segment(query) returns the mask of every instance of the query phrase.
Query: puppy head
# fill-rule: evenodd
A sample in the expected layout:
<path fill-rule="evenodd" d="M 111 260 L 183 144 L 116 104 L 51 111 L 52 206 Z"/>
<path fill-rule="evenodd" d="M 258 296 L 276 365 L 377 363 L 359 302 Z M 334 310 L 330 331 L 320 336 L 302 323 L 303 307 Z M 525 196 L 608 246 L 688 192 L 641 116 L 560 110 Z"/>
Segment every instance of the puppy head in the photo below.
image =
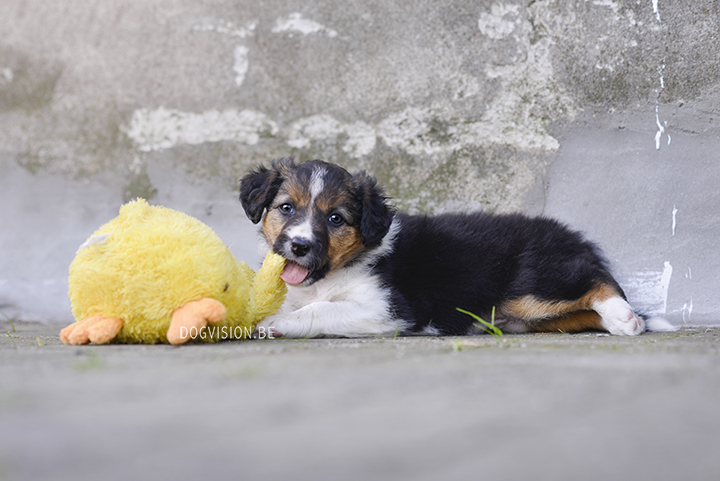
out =
<path fill-rule="evenodd" d="M 296 164 L 291 158 L 272 161 L 270 168 L 261 167 L 241 178 L 240 199 L 247 215 L 254 224 L 262 221 L 263 232 L 270 247 L 289 261 L 282 278 L 290 284 L 309 285 L 360 258 L 363 253 L 379 245 L 389 229 L 394 211 L 387 205 L 385 197 L 373 178 L 363 172 L 353 175 L 336 165 L 317 160 Z"/>

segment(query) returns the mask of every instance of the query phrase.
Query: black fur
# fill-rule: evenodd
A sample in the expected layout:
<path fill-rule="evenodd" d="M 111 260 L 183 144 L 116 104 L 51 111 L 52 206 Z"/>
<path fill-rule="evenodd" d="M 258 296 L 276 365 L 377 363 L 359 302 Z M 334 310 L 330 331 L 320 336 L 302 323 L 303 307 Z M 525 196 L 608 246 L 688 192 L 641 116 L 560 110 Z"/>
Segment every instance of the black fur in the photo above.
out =
<path fill-rule="evenodd" d="M 358 217 L 363 244 L 367 247 L 371 248 L 377 246 L 387 234 L 393 218 L 394 210 L 387 205 L 387 199 L 383 194 L 382 190 L 377 186 L 376 180 L 364 172 L 361 172 L 352 177 L 351 183 L 354 193 L 355 201 L 360 210 Z"/>
<path fill-rule="evenodd" d="M 528 294 L 544 300 L 577 300 L 601 280 L 616 287 L 622 292 L 608 271 L 605 261 L 596 246 L 558 222 L 545 218 L 531 218 L 521 215 L 491 215 L 483 213 L 438 215 L 434 217 L 398 214 L 401 226 L 390 254 L 380 258 L 374 268 L 391 292 L 392 305 L 398 317 L 413 322 L 412 331 L 418 332 L 431 325 L 444 335 L 466 334 L 474 321 L 456 307 L 472 312 L 489 321 L 493 307 Z"/>
<path fill-rule="evenodd" d="M 240 199 L 243 209 L 250 220 L 255 224 L 259 223 L 264 212 L 273 200 L 284 180 L 281 172 L 280 167 L 284 162 L 288 162 L 292 163 L 292 159 L 280 159 L 272 162 L 271 169 L 268 169 L 262 166 L 244 176 L 240 181 Z"/>

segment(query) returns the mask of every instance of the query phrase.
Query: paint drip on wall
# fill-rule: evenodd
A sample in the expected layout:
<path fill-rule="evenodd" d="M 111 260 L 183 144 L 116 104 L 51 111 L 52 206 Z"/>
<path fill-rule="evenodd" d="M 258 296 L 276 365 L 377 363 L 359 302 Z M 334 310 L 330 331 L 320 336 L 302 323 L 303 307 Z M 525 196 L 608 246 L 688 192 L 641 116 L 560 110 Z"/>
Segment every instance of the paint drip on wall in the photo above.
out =
<path fill-rule="evenodd" d="M 632 274 L 624 284 L 624 289 L 632 306 L 637 306 L 640 311 L 648 315 L 662 315 L 667 313 L 667 303 L 669 287 L 672 275 L 673 268 L 669 261 L 665 261 L 663 271 L 648 270 L 636 272 Z"/>

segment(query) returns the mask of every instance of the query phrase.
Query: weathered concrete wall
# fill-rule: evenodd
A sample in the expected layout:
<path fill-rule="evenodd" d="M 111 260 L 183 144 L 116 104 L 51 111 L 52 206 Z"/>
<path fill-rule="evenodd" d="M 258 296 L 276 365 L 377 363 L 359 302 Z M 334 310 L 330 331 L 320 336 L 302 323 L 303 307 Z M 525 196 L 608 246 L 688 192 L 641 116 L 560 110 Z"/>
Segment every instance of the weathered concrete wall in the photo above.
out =
<path fill-rule="evenodd" d="M 0 10 L 0 310 L 13 318 L 69 321 L 65 276 L 76 247 L 101 223 L 113 217 L 122 201 L 139 195 L 189 213 L 212 225 L 240 258 L 256 261 L 254 228 L 243 217 L 235 198 L 236 179 L 249 167 L 276 157 L 320 158 L 375 173 L 402 208 L 417 211 L 481 208 L 503 211 L 522 210 L 556 216 L 588 232 L 604 248 L 636 304 L 652 312 L 665 312 L 674 322 L 717 323 L 718 258 L 714 243 L 720 233 L 717 117 L 720 112 L 720 7 L 717 1 L 510 0 L 437 2 L 363 1 L 94 0 L 70 1 L 4 0 Z"/>

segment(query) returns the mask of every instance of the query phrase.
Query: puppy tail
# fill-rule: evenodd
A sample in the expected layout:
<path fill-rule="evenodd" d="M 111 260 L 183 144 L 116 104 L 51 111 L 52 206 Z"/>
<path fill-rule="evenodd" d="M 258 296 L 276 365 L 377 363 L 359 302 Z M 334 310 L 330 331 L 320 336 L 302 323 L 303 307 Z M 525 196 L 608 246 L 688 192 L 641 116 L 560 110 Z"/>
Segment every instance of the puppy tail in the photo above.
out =
<path fill-rule="evenodd" d="M 671 332 L 676 331 L 680 328 L 675 326 L 665 319 L 661 317 L 651 317 L 645 321 L 646 325 L 646 329 L 651 332 Z"/>
<path fill-rule="evenodd" d="M 663 317 L 655 316 L 649 316 L 645 314 L 641 314 L 637 314 L 644 320 L 647 331 L 652 332 L 671 332 L 676 331 L 680 328 L 671 323 Z"/>

